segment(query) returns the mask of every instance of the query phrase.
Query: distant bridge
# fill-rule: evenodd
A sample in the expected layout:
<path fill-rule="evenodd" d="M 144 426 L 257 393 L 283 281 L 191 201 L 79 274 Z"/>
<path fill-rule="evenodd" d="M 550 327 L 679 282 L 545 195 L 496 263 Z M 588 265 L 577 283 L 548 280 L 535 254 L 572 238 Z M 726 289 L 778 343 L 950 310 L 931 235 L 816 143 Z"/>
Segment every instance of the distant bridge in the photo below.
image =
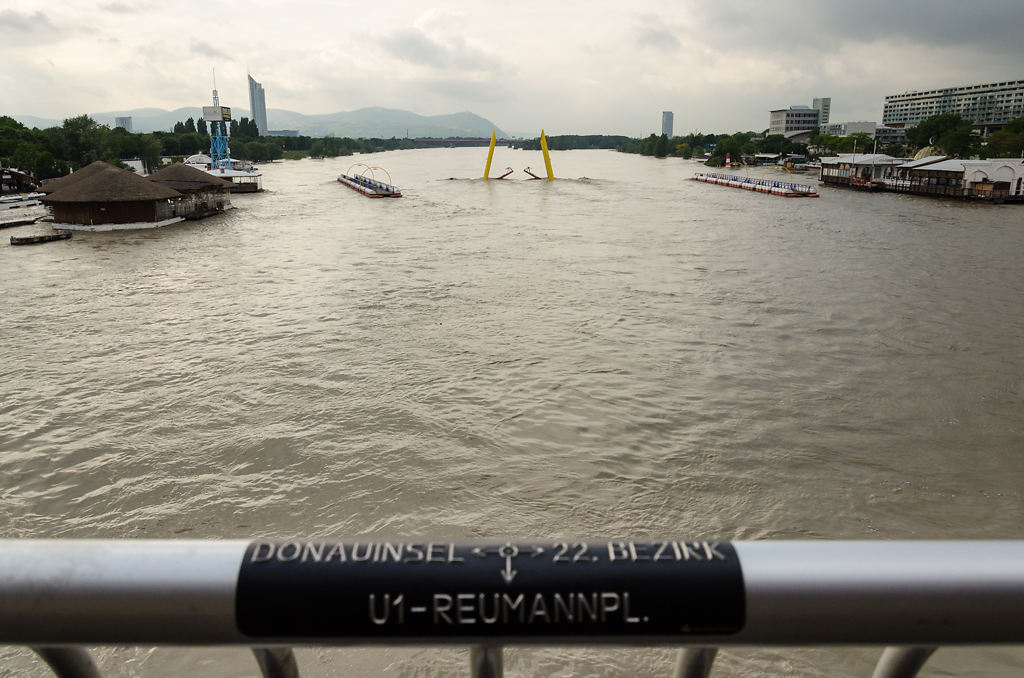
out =
<path fill-rule="evenodd" d="M 424 147 L 488 147 L 490 143 L 490 138 L 420 138 L 412 140 L 419 146 Z M 509 139 L 497 139 L 497 145 L 512 147 L 514 142 Z"/>

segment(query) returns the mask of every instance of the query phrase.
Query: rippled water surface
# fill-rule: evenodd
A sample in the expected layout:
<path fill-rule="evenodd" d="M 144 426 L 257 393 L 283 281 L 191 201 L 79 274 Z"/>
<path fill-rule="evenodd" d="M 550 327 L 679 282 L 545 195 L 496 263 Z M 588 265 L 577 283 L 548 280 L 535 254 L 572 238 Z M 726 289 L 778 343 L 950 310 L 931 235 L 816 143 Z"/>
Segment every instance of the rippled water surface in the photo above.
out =
<path fill-rule="evenodd" d="M 822 189 L 821 199 L 785 199 L 688 181 L 697 164 L 596 151 L 553 153 L 557 181 L 479 181 L 486 149 L 438 149 L 266 165 L 263 194 L 234 197 L 236 209 L 220 217 L 150 231 L 76 234 L 73 240 L 31 247 L 0 246 L 0 537 L 229 538 L 309 536 L 718 537 L 733 539 L 834 538 L 1024 538 L 1024 209 Z M 675 654 L 666 650 L 509 650 L 505 670 L 509 676 L 670 676 Z M 444 676 L 467 672 L 467 651 L 399 649 L 300 650 L 303 675 Z M 253 675 L 256 666 L 244 650 L 138 648 L 95 652 L 109 676 Z M 719 675 L 869 676 L 878 650 L 751 650 L 724 651 L 715 667 Z M 1024 671 L 1024 653 L 1014 649 L 941 649 L 923 675 L 1012 675 Z M 368 201 L 333 180 L 356 160 L 386 167 L 405 198 Z M 0 647 L 0 673 L 47 675 L 26 650 Z M 499 149 L 494 168 L 505 167 L 544 167 L 539 154 Z"/>

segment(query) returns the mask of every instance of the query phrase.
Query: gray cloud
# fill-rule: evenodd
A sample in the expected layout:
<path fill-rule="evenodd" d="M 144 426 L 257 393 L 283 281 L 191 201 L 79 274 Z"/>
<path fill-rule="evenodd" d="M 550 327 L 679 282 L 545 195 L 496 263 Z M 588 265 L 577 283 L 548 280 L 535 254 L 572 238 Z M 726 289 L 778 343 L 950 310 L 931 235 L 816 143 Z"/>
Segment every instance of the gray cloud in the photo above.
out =
<path fill-rule="evenodd" d="M 667 51 L 673 51 L 681 47 L 680 42 L 674 33 L 663 25 L 648 20 L 636 28 L 636 42 L 641 46 Z"/>
<path fill-rule="evenodd" d="M 1018 0 L 994 0 L 984 3 L 939 3 L 932 0 L 860 0 L 855 3 L 832 3 L 778 2 L 767 12 L 763 3 L 752 0 L 733 0 L 727 3 L 696 2 L 682 7 L 716 44 L 727 44 L 732 49 L 744 51 L 775 46 L 782 56 L 811 48 L 827 53 L 846 43 L 870 43 L 896 40 L 939 48 L 975 45 L 980 50 L 1008 48 L 1017 53 L 1024 53 L 1020 38 L 1020 27 L 1024 22 L 1024 4 Z"/>
<path fill-rule="evenodd" d="M 104 3 L 99 6 L 100 9 L 106 12 L 121 14 L 132 14 L 141 12 L 145 9 L 139 5 L 120 2 L 114 2 Z"/>
<path fill-rule="evenodd" d="M 470 72 L 485 72 L 497 75 L 508 72 L 509 68 L 497 58 L 480 50 L 467 46 L 461 38 L 447 43 L 434 39 L 418 28 L 407 28 L 379 38 L 378 42 L 385 51 L 394 57 L 413 64 L 427 66 L 438 69 L 454 69 Z"/>
<path fill-rule="evenodd" d="M 190 42 L 190 50 L 194 53 L 206 57 L 215 57 L 227 61 L 231 61 L 232 57 L 225 52 L 205 41 L 193 39 Z"/>
<path fill-rule="evenodd" d="M 48 16 L 40 10 L 29 15 L 12 10 L 2 10 L 0 14 L 0 45 L 7 47 L 14 46 L 33 45 L 56 42 L 59 38 Z"/>

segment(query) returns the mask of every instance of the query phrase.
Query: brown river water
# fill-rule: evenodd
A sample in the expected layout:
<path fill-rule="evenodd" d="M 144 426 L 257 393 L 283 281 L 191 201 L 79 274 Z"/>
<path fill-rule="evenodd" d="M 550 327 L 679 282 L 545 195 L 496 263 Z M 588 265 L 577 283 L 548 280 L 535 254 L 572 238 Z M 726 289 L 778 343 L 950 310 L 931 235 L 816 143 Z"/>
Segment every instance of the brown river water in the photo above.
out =
<path fill-rule="evenodd" d="M 151 231 L 76 234 L 72 240 L 30 247 L 0 246 L 0 537 L 210 538 L 373 537 L 554 539 L 562 537 L 777 539 L 959 539 L 1024 537 L 1024 209 L 822 188 L 819 199 L 786 199 L 689 181 L 698 164 L 597 151 L 554 152 L 555 182 L 525 180 L 522 167 L 544 168 L 539 153 L 498 149 L 491 173 L 512 165 L 515 181 L 479 182 L 487 149 L 436 149 L 265 165 L 263 194 L 236 196 L 228 214 Z M 342 648 L 297 650 L 303 676 L 468 676 L 467 649 Z M 507 676 L 671 676 L 675 653 L 667 649 L 533 648 L 506 651 Z M 720 652 L 713 676 L 869 676 L 880 649 L 742 648 Z M 253 676 L 257 665 L 243 648 L 96 648 L 94 654 L 107 676 Z M 947 647 L 936 652 L 921 675 L 1003 676 L 1024 674 L 1024 649 Z M 386 167 L 405 195 L 399 200 L 367 200 L 334 181 L 356 161 Z M 24 648 L 0 647 L 0 675 L 46 676 L 47 670 Z M 41 227 L 18 227 L 2 234 L 27 234 Z"/>

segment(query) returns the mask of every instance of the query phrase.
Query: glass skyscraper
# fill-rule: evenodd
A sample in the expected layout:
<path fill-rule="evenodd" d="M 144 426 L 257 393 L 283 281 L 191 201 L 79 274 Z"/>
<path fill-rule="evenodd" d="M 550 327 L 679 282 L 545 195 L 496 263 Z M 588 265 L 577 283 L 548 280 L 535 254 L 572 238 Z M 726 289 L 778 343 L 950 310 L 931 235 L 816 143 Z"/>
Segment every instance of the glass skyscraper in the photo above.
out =
<path fill-rule="evenodd" d="M 266 136 L 268 132 L 267 118 L 264 91 L 262 85 L 256 81 L 249 74 L 248 78 L 250 107 L 251 113 L 261 136 Z"/>

